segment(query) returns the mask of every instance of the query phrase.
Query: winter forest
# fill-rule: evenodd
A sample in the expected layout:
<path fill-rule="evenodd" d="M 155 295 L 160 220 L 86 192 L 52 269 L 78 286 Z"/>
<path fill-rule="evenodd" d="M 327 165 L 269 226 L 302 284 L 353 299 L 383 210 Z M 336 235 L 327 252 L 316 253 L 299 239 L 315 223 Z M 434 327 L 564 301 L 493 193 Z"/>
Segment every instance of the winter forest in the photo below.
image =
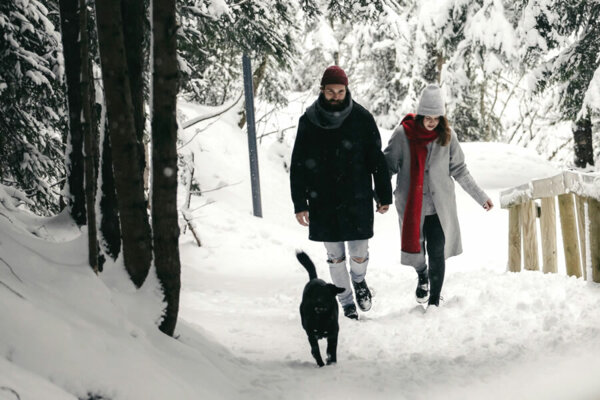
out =
<path fill-rule="evenodd" d="M 568 171 L 589 177 L 591 197 L 600 198 L 600 0 L 9 0 L 0 2 L 0 399 L 306 399 L 311 398 L 438 399 L 598 399 L 600 388 L 595 372 L 600 366 L 600 285 L 590 278 L 600 267 L 594 253 L 600 233 L 594 227 L 581 234 L 581 275 L 570 276 L 567 250 L 558 236 L 558 274 L 507 271 L 509 215 L 499 198 L 504 190 Z M 464 193 L 457 193 L 465 253 L 449 262 L 443 307 L 426 313 L 414 304 L 414 273 L 400 265 L 396 212 L 375 216 L 375 236 L 369 243 L 371 281 L 375 289 L 373 310 L 357 322 L 341 318 L 338 363 L 332 367 L 316 368 L 297 311 L 307 274 L 296 260 L 294 250 L 301 248 L 311 255 L 320 278 L 330 281 L 323 245 L 308 240 L 307 231 L 296 222 L 290 194 L 290 159 L 300 117 L 319 94 L 322 71 L 335 64 L 347 71 L 352 98 L 373 114 L 385 147 L 395 127 L 414 107 L 427 84 L 437 82 L 444 92 L 446 114 L 462 145 L 472 174 L 498 206 L 485 216 Z M 264 216 L 253 216 L 247 132 L 256 131 Z M 242 62 L 244 56 L 251 61 L 254 116 L 248 117 Z M 591 218 L 578 219 L 584 231 Z"/>

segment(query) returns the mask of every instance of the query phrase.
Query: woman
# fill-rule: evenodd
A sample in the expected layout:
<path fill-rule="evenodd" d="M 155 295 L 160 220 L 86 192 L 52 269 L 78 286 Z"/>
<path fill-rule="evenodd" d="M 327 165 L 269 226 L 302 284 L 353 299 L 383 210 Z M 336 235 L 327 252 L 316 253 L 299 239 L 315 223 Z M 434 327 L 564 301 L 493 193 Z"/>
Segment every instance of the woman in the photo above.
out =
<path fill-rule="evenodd" d="M 384 152 L 391 176 L 397 173 L 397 186 L 395 190 L 395 204 L 398 212 L 401 234 L 401 263 L 414 267 L 418 275 L 416 294 L 417 302 L 438 306 L 445 273 L 445 259 L 462 253 L 460 230 L 458 221 L 453 179 L 457 181 L 470 196 L 487 211 L 492 210 L 493 204 L 489 197 L 479 187 L 470 174 L 464 160 L 464 155 L 455 134 L 450 128 L 445 115 L 445 109 L 439 86 L 430 83 L 422 92 L 416 114 L 408 114 L 394 132 Z M 427 251 L 429 268 L 425 257 Z"/>

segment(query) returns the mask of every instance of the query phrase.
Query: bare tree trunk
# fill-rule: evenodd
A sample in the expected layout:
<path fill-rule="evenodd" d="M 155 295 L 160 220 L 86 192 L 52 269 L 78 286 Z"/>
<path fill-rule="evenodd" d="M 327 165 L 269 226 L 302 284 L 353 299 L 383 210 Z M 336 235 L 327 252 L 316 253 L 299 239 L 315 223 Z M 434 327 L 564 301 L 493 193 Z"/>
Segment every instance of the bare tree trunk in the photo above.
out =
<path fill-rule="evenodd" d="M 130 84 L 136 134 L 139 145 L 140 162 L 142 170 L 146 170 L 146 162 L 145 149 L 143 141 L 145 123 L 144 100 L 144 94 L 145 92 L 143 70 L 144 72 L 144 58 L 143 45 L 146 32 L 145 17 L 146 19 L 145 1 L 141 0 L 122 0 L 121 7 L 123 15 L 123 28 L 127 65 Z"/>
<path fill-rule="evenodd" d="M 177 204 L 177 156 L 176 141 L 177 137 L 176 100 L 178 89 L 178 69 L 176 49 L 176 33 L 175 0 L 154 0 L 152 4 L 153 54 L 153 93 L 160 93 L 160 96 L 153 96 L 152 114 L 152 221 L 154 236 L 154 250 L 157 275 L 162 285 L 166 309 L 159 329 L 166 334 L 172 336 L 174 332 L 178 315 L 180 288 L 180 264 L 178 243 L 179 235 Z"/>
<path fill-rule="evenodd" d="M 573 135 L 574 139 L 575 166 L 579 168 L 584 168 L 588 165 L 593 166 L 594 164 L 593 146 L 592 137 L 592 124 L 588 112 L 588 116 L 579 120 L 574 123 Z"/>
<path fill-rule="evenodd" d="M 443 66 L 445 62 L 445 59 L 443 55 L 439 50 L 437 53 L 436 60 L 437 72 L 436 76 L 437 82 L 439 85 L 441 82 L 441 77 Z"/>
<path fill-rule="evenodd" d="M 92 115 L 92 105 L 95 101 L 94 90 L 91 81 L 92 70 L 91 65 L 91 59 L 89 51 L 88 19 L 87 4 L 87 0 L 80 0 L 80 13 L 79 17 L 80 27 L 80 47 L 82 64 L 81 65 L 81 81 L 82 115 L 81 121 L 84 138 L 85 193 L 87 214 L 88 240 L 88 261 L 94 272 L 98 273 L 98 253 L 96 223 L 95 200 L 96 180 L 94 142 L 96 139 L 96 126 L 95 119 Z"/>
<path fill-rule="evenodd" d="M 125 266 L 132 280 L 137 287 L 141 287 L 149 271 L 152 257 L 151 237 L 143 186 L 143 172 L 140 167 L 139 144 L 136 137 L 130 86 L 127 67 L 122 26 L 121 5 L 120 0 L 96 0 L 98 32 L 101 63 L 106 99 L 107 116 L 109 121 L 108 128 L 112 152 L 114 177 L 123 241 L 123 251 Z"/>
<path fill-rule="evenodd" d="M 106 127 L 102 146 L 103 145 L 101 169 L 102 179 L 100 207 L 101 213 L 100 227 L 106 248 L 103 250 L 114 260 L 116 260 L 121 250 L 121 231 L 119 223 L 118 206 L 115 188 L 110 140 L 110 136 L 108 132 L 108 127 Z M 107 123 L 104 120 L 100 123 Z"/>
<path fill-rule="evenodd" d="M 77 225 L 81 226 L 86 224 L 85 196 L 84 191 L 84 172 L 82 147 L 83 143 L 83 134 L 80 119 L 82 104 L 80 85 L 81 59 L 79 37 L 78 0 L 59 0 L 62 38 L 67 91 L 67 99 L 69 114 L 69 131 L 67 137 L 68 148 L 67 159 L 67 177 L 69 197 L 67 203 L 70 209 L 70 214 Z"/>

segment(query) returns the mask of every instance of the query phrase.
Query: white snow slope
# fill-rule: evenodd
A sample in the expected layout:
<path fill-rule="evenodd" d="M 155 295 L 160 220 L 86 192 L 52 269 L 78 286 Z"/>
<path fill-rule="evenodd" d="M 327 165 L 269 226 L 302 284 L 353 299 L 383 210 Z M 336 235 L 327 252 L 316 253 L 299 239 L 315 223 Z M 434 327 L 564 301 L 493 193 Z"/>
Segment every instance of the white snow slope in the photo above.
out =
<path fill-rule="evenodd" d="M 288 176 L 282 165 L 289 153 L 289 142 L 259 145 L 263 218 L 252 217 L 246 136 L 236 128 L 234 111 L 196 135 L 197 124 L 184 132 L 196 154 L 196 177 L 206 194 L 194 197 L 191 209 L 203 243 L 198 248 L 189 231 L 181 237 L 182 285 L 180 316 L 175 340 L 160 333 L 156 326 L 162 307 L 154 270 L 141 290 L 135 290 L 127 278 L 120 259 L 97 277 L 86 265 L 86 232 L 77 230 L 65 215 L 41 219 L 11 206 L 11 200 L 0 187 L 0 399 L 77 399 L 97 395 L 99 399 L 599 399 L 600 395 L 600 285 L 565 276 L 563 264 L 555 276 L 536 272 L 506 273 L 508 212 L 496 207 L 488 214 L 456 185 L 465 254 L 448 260 L 442 307 L 425 311 L 414 300 L 416 273 L 399 262 L 399 235 L 395 210 L 376 216 L 367 280 L 375 293 L 373 309 L 355 321 L 341 317 L 337 364 L 317 369 L 297 312 L 307 274 L 295 259 L 295 248 L 302 248 L 314 259 L 320 278 L 330 281 L 322 244 L 308 241 L 306 229 L 296 223 L 289 194 Z M 469 169 L 497 206 L 500 189 L 559 172 L 533 153 L 513 146 L 490 143 L 463 144 Z M 205 111 L 200 107 L 184 104 L 181 108 L 189 118 Z M 385 144 L 391 132 L 382 132 Z"/>

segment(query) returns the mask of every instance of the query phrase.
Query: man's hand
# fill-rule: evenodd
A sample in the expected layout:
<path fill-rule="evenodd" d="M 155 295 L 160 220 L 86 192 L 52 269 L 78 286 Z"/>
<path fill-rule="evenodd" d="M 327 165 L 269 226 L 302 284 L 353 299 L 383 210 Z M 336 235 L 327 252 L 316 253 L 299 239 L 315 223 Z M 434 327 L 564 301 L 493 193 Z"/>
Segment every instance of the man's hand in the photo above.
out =
<path fill-rule="evenodd" d="M 389 209 L 389 204 L 383 205 L 377 203 L 377 212 L 383 214 L 385 214 Z"/>
<path fill-rule="evenodd" d="M 308 211 L 303 211 L 296 214 L 295 215 L 298 222 L 300 224 L 304 226 L 309 226 L 309 215 Z"/>
<path fill-rule="evenodd" d="M 494 206 L 491 200 L 492 199 L 488 199 L 483 205 L 483 207 L 486 211 L 490 211 L 493 207 Z"/>

